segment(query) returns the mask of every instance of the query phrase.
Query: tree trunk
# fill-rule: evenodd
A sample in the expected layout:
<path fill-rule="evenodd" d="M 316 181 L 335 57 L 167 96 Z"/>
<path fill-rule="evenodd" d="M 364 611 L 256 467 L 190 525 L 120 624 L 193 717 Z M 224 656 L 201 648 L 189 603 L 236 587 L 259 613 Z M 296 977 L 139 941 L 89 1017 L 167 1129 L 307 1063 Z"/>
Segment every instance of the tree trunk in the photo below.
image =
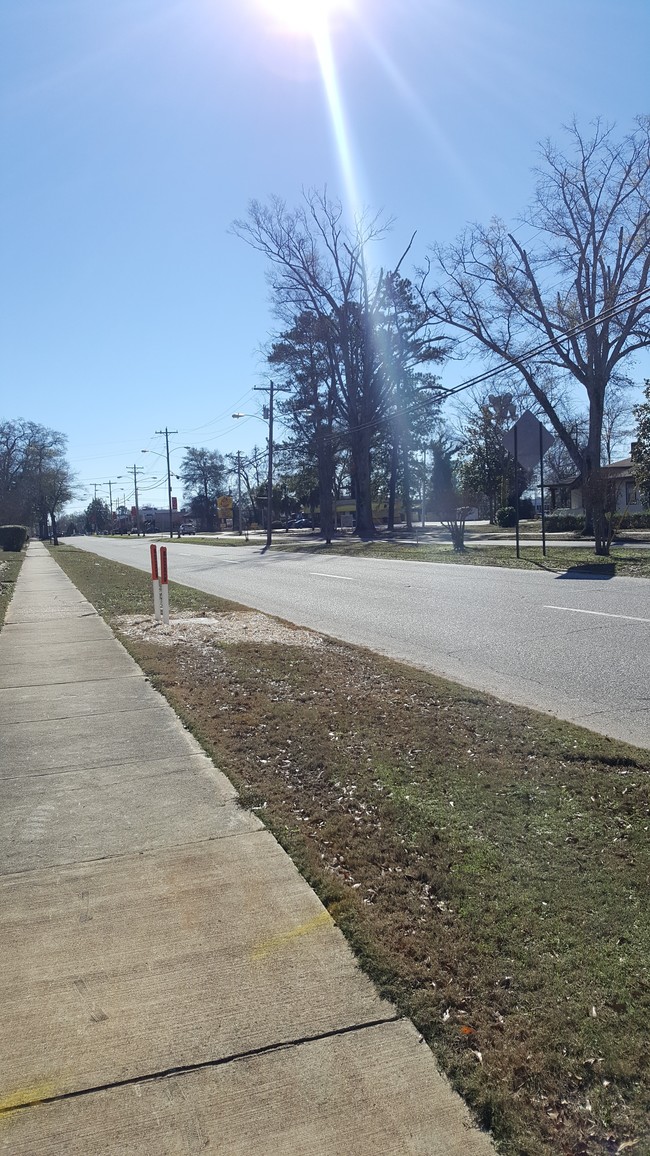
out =
<path fill-rule="evenodd" d="M 362 538 L 371 538 L 375 536 L 375 529 L 372 511 L 370 455 L 370 444 L 369 431 L 365 429 L 351 430 L 351 453 L 354 465 L 356 497 L 356 522 L 355 533 Z"/>
<path fill-rule="evenodd" d="M 585 530 L 593 532 L 596 555 L 608 556 L 610 552 L 610 537 L 606 514 L 606 480 L 601 471 L 600 461 L 604 403 L 604 388 L 597 393 L 595 389 L 590 398 L 590 421 L 588 442 L 584 457 L 582 480 L 586 520 Z"/>
<path fill-rule="evenodd" d="M 333 512 L 334 508 L 333 501 L 333 482 L 334 466 L 331 445 L 331 438 L 319 437 L 318 468 L 320 517 L 320 531 L 327 544 L 331 543 L 333 532 Z"/>

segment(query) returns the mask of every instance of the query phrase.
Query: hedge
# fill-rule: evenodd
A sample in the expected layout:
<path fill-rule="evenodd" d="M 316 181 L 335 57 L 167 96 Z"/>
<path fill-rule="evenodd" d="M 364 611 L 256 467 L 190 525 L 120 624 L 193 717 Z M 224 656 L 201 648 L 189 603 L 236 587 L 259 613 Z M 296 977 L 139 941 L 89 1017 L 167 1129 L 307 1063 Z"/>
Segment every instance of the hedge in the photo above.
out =
<path fill-rule="evenodd" d="M 9 552 L 18 552 L 21 550 L 28 538 L 28 532 L 26 527 L 18 525 L 5 525 L 0 527 L 0 549 Z"/>
<path fill-rule="evenodd" d="M 585 519 L 584 515 L 571 514 L 567 513 L 554 513 L 548 515 L 546 519 L 546 528 L 548 532 L 564 532 L 573 531 L 583 533 L 585 526 Z"/>
<path fill-rule="evenodd" d="M 620 529 L 650 529 L 650 511 L 644 512 L 626 512 L 620 515 Z"/>

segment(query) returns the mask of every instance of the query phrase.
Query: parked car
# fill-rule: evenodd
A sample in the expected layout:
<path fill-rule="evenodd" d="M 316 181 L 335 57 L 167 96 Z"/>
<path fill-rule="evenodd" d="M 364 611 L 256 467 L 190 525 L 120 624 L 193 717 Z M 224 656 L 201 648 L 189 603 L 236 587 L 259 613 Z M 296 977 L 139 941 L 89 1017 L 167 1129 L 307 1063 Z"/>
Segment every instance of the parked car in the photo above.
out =
<path fill-rule="evenodd" d="M 195 530 L 193 522 L 183 522 L 180 527 L 180 531 L 181 535 L 195 535 Z"/>

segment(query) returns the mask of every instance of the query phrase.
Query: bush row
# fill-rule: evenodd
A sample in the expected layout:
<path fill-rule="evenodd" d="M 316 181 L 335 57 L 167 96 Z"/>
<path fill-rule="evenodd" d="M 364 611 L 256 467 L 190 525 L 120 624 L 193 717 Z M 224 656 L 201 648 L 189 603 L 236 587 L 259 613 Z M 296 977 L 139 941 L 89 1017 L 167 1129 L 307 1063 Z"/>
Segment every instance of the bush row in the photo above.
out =
<path fill-rule="evenodd" d="M 21 550 L 28 538 L 28 532 L 26 527 L 18 525 L 5 525 L 0 527 L 0 549 L 9 552 L 18 552 Z"/>
<path fill-rule="evenodd" d="M 650 511 L 645 512 L 627 513 L 620 514 L 620 522 L 619 524 L 621 529 L 650 529 Z"/>
<path fill-rule="evenodd" d="M 546 519 L 546 528 L 548 532 L 563 532 L 574 531 L 580 533 L 584 531 L 585 525 L 585 519 L 584 515 L 565 513 L 550 513 Z"/>

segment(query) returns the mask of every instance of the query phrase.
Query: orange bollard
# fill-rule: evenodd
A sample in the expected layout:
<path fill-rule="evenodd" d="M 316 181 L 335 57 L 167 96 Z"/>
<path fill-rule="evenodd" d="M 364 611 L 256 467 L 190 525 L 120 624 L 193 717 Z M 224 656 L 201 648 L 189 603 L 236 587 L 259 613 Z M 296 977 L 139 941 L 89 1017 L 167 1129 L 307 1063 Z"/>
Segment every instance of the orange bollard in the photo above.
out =
<path fill-rule="evenodd" d="M 157 622 L 161 621 L 161 600 L 158 567 L 157 547 L 155 543 L 150 543 L 151 570 L 153 597 L 154 615 Z"/>
<path fill-rule="evenodd" d="M 169 625 L 169 602 L 168 579 L 167 554 L 167 548 L 161 545 L 160 554 L 160 576 L 163 624 Z"/>

